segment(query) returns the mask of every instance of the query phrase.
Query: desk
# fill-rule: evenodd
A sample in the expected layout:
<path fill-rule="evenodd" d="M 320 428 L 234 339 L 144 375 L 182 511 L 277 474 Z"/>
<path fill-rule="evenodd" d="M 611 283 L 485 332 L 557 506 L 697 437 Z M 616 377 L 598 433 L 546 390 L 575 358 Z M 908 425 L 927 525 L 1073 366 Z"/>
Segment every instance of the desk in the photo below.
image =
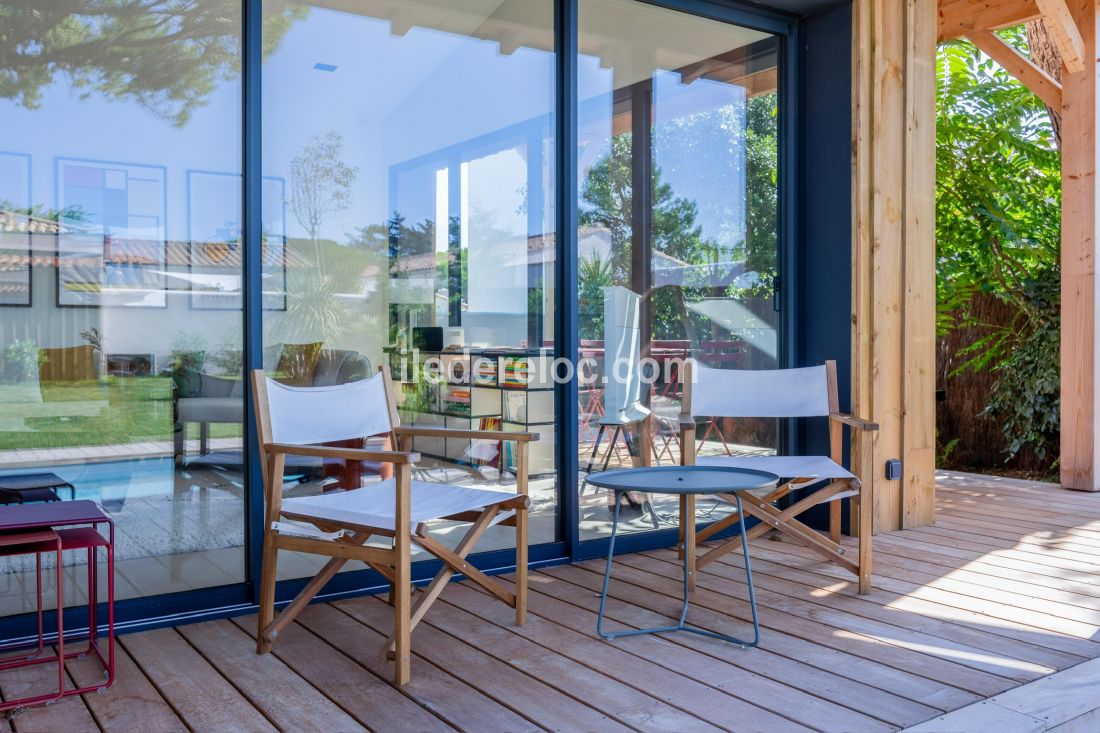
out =
<path fill-rule="evenodd" d="M 748 648 L 759 644 L 760 630 L 740 492 L 774 487 L 780 478 L 767 472 L 745 469 L 696 466 L 659 466 L 602 472 L 589 479 L 589 483 L 614 492 L 614 515 L 597 621 L 597 634 L 606 639 L 643 634 L 684 631 L 727 641 Z M 612 568 L 622 495 L 627 490 L 680 495 L 680 531 L 684 564 L 682 609 L 677 624 L 658 627 L 610 632 L 603 632 L 603 624 Z M 690 592 L 694 589 L 696 552 L 695 499 L 697 495 L 711 495 L 719 493 L 733 493 L 736 500 L 748 591 L 755 638 L 749 642 L 727 635 L 687 625 Z"/>

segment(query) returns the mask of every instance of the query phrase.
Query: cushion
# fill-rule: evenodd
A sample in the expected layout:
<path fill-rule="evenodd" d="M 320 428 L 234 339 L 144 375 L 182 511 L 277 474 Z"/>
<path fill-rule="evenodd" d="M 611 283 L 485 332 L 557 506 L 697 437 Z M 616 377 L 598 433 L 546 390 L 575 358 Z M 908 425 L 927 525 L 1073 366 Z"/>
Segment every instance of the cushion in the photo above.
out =
<path fill-rule="evenodd" d="M 205 351 L 172 351 L 169 366 L 169 370 L 176 389 L 176 396 L 181 397 L 194 397 L 200 395 L 202 390 L 202 382 L 201 371 L 205 361 Z"/>
<path fill-rule="evenodd" d="M 318 342 L 303 344 L 284 344 L 280 356 L 276 371 L 280 376 L 278 381 L 291 386 L 307 387 L 311 386 L 323 343 Z"/>
<path fill-rule="evenodd" d="M 304 497 L 283 499 L 282 513 L 291 518 L 322 519 L 337 523 L 393 530 L 395 511 L 395 479 L 388 479 L 359 489 Z M 479 509 L 513 499 L 517 496 L 514 492 L 426 482 L 413 480 L 410 487 L 411 503 L 411 527 L 415 529 L 416 524 L 466 511 Z"/>
<path fill-rule="evenodd" d="M 311 386 L 319 387 L 334 386 L 340 383 L 338 379 L 341 368 L 346 361 L 354 360 L 358 356 L 356 351 L 329 349 L 325 349 L 320 352 Z"/>
<path fill-rule="evenodd" d="M 39 361 L 39 382 L 71 382 L 92 380 L 96 379 L 94 346 L 88 344 L 79 346 L 41 349 Z"/>

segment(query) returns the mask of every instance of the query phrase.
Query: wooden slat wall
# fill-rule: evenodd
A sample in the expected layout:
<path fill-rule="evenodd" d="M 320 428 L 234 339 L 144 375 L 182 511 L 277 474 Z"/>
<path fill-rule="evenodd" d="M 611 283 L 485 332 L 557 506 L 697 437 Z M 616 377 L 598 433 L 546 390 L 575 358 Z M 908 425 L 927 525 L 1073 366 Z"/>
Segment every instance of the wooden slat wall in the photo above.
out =
<path fill-rule="evenodd" d="M 1096 187 L 1097 149 L 1095 138 L 1097 93 L 1096 32 L 1097 0 L 1070 0 L 1085 45 L 1084 70 L 1073 74 L 1063 69 L 1063 173 L 1061 340 L 1061 478 L 1064 487 L 1092 491 L 1100 490 L 1100 452 L 1097 448 L 1098 393 L 1096 387 L 1097 346 L 1096 329 L 1096 258 L 1097 250 Z"/>
<path fill-rule="evenodd" d="M 934 237 L 935 145 L 934 130 L 935 48 L 938 20 L 936 4 L 917 0 L 856 0 L 854 8 L 854 133 L 853 338 L 853 412 L 879 423 L 881 427 L 873 468 L 876 486 L 876 532 L 926 524 L 933 520 L 934 482 L 934 308 L 935 300 Z M 885 481 L 885 460 L 892 458 L 904 460 L 904 479 L 898 483 Z M 856 456 L 860 466 L 868 463 L 865 457 Z"/>

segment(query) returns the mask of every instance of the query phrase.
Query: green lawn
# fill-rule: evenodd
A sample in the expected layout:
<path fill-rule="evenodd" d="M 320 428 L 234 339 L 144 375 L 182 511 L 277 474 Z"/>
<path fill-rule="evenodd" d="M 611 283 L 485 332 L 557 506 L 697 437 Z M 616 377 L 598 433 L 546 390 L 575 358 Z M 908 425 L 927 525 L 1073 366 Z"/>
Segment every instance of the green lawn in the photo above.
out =
<path fill-rule="evenodd" d="M 0 394 L 0 450 L 89 446 L 154 441 L 170 441 L 173 435 L 172 380 L 168 377 L 109 377 L 103 381 L 45 384 L 41 385 L 41 402 L 5 402 Z M 242 433 L 240 424 L 215 424 L 210 426 L 211 437 L 239 437 Z M 197 437 L 198 425 L 189 425 L 189 437 Z"/>

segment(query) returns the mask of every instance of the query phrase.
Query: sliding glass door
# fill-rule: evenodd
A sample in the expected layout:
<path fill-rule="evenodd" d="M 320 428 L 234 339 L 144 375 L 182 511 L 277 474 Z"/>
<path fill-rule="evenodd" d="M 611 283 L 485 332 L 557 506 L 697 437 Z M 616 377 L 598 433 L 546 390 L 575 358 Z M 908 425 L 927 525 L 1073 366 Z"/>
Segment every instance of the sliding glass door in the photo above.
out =
<path fill-rule="evenodd" d="M 577 239 L 580 353 L 585 363 L 579 388 L 578 423 L 580 474 L 577 484 L 581 541 L 605 537 L 610 530 L 611 497 L 584 481 L 590 472 L 643 463 L 679 463 L 678 421 L 681 390 L 679 366 L 689 357 L 711 367 L 747 369 L 779 366 L 778 263 L 779 36 L 630 0 L 579 0 Z M 775 421 L 717 422 L 700 424 L 701 453 L 775 451 L 777 440 Z M 630 497 L 621 531 L 641 532 L 676 526 L 677 512 L 674 498 L 638 494 Z M 721 516 L 724 506 L 700 501 L 700 521 Z M 639 426 L 649 412 L 653 444 L 642 442 Z"/>
<path fill-rule="evenodd" d="M 397 384 L 401 419 L 408 424 L 466 429 L 532 430 L 542 436 L 532 453 L 531 545 L 558 540 L 554 386 L 542 379 L 523 380 L 547 364 L 554 345 L 554 171 L 551 145 L 555 116 L 554 0 L 416 2 L 266 2 L 265 47 L 271 49 L 263 64 L 264 295 L 262 359 L 265 369 L 286 383 L 312 387 L 363 379 L 388 364 Z M 422 457 L 417 479 L 507 487 L 515 485 L 513 451 L 500 442 L 431 438 L 414 441 Z M 388 477 L 385 465 L 329 466 L 304 460 L 287 468 L 286 497 L 350 489 Z M 281 559 L 280 578 L 312 576 L 323 557 Z M 515 540 L 512 528 L 493 527 L 478 549 L 509 549 Z M 442 524 L 433 530 L 444 542 L 461 534 Z M 295 19 L 289 24 L 276 22 L 288 12 Z"/>

